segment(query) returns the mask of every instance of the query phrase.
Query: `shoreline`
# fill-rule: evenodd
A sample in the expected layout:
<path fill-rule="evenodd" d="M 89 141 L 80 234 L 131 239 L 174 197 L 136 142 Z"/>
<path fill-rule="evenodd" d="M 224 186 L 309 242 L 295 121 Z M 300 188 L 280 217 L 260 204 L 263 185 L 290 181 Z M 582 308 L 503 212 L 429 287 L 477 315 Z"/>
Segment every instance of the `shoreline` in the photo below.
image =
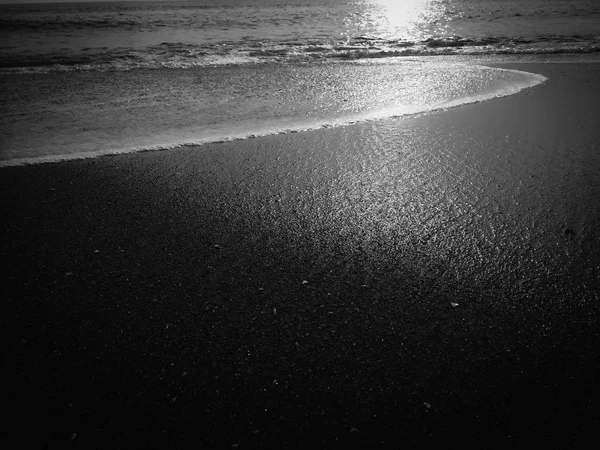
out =
<path fill-rule="evenodd" d="M 10 380 L 5 410 L 12 415 L 7 427 L 25 441 L 50 446 L 181 446 L 259 448 L 394 448 L 470 442 L 484 448 L 539 444 L 582 446 L 598 440 L 600 305 L 598 297 L 600 224 L 599 87 L 600 69 L 591 64 L 497 64 L 544 75 L 550 80 L 516 95 L 417 116 L 236 141 L 180 149 L 1 169 L 2 205 L 6 220 L 2 251 L 7 292 L 2 315 L 8 339 L 6 357 Z"/>
<path fill-rule="evenodd" d="M 153 130 L 154 136 L 137 136 L 141 131 L 134 127 L 128 131 L 135 137 L 111 137 L 115 124 L 106 121 L 98 128 L 89 123 L 89 119 L 54 121 L 49 118 L 52 113 L 38 119 L 42 122 L 47 122 L 46 126 L 63 132 L 48 131 L 43 141 L 23 139 L 31 130 L 19 121 L 32 124 L 33 113 L 24 113 L 18 108 L 8 115 L 12 118 L 4 125 L 14 134 L 7 134 L 5 147 L 0 158 L 0 168 L 68 161 L 151 151 L 162 151 L 256 138 L 273 135 L 313 131 L 325 128 L 354 125 L 358 123 L 414 116 L 513 95 L 545 82 L 544 76 L 529 72 L 504 70 L 512 76 L 510 83 L 497 80 L 488 82 L 487 88 L 472 92 L 468 95 L 456 96 L 444 101 L 429 103 L 424 99 L 414 108 L 409 99 L 399 100 L 401 106 L 385 106 L 385 100 L 377 107 L 369 107 L 351 112 L 294 118 L 291 108 L 283 108 L 291 115 L 289 119 L 279 120 L 275 116 L 263 118 L 263 124 L 249 125 L 248 120 L 241 118 L 235 128 L 207 123 L 207 129 L 214 128 L 213 132 L 194 130 L 195 126 L 191 123 L 176 133 L 166 128 L 160 133 Z M 398 76 L 403 78 L 402 67 L 417 63 L 413 60 L 394 59 L 383 63 L 376 61 L 370 63 L 385 68 L 389 63 L 399 72 Z M 489 70 L 489 66 L 479 64 L 454 62 L 449 67 L 463 66 L 465 71 L 471 66 L 476 66 L 483 70 Z M 121 120 L 139 120 L 133 111 L 142 106 L 130 106 L 131 111 L 122 114 Z M 433 67 L 448 64 L 442 59 L 421 59 L 420 63 L 432 63 Z M 115 83 L 127 83 L 128 73 L 115 72 Z M 69 112 L 74 116 L 89 114 L 79 105 Z M 197 72 L 192 70 L 181 70 L 173 73 L 186 77 Z M 43 83 L 38 86 L 32 81 L 34 87 L 24 89 L 43 90 L 49 88 Z M 84 78 L 88 84 L 99 74 L 87 73 Z M 18 83 L 15 77 L 7 76 L 6 85 Z M 346 61 L 339 64 L 359 67 L 364 64 Z M 58 82 L 52 75 L 46 74 L 53 82 L 46 82 L 52 85 Z M 36 109 L 34 104 L 29 108 L 21 107 L 24 111 Z M 174 131 L 178 126 L 176 121 L 170 124 Z M 199 112 L 189 110 L 189 114 L 195 117 Z M 20 144 L 14 146 L 10 144 L 11 138 Z M 64 101 L 54 97 L 50 103 Z M 493 78 L 498 77 L 498 73 L 486 76 Z M 398 91 L 405 90 L 401 82 Z M 109 103 L 118 100 L 107 97 Z M 83 74 L 73 73 L 75 79 Z M 352 93 L 339 93 L 343 97 Z M 181 108 L 191 108 L 182 103 Z M 17 121 L 11 116 L 19 116 Z M 11 97 L 8 102 L 17 100 Z M 70 132 L 75 133 L 72 140 Z M 144 97 L 144 93 L 136 93 Z"/>

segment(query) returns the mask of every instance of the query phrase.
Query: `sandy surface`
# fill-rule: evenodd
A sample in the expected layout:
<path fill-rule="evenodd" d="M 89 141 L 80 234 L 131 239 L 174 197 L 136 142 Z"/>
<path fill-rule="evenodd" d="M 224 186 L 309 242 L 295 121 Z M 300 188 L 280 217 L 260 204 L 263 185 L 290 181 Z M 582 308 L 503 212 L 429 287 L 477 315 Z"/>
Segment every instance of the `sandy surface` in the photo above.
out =
<path fill-rule="evenodd" d="M 571 447 L 598 436 L 600 329 L 599 304 L 600 248 L 600 64 L 509 64 L 502 66 L 544 74 L 550 81 L 519 95 L 422 116 L 169 151 L 0 169 L 4 236 L 2 240 L 4 363 L 9 376 L 3 409 L 12 418 L 3 426 L 17 433 L 21 444 L 31 440 L 51 446 L 111 447 L 300 448 L 374 448 L 427 447 L 475 441 L 481 449 L 539 443 Z"/>

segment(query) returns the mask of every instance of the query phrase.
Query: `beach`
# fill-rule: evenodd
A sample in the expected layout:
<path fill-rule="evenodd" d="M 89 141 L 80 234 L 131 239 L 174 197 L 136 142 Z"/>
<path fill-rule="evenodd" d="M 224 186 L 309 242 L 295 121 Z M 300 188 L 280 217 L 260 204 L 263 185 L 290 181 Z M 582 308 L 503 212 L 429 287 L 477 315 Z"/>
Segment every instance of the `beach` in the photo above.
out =
<path fill-rule="evenodd" d="M 514 63 L 493 66 L 544 75 L 549 81 L 515 95 L 425 114 L 183 148 L 0 169 L 4 231 L 2 254 L 5 292 L 1 318 L 5 337 L 5 369 L 12 380 L 5 397 L 5 436 L 16 433 L 20 444 L 33 443 L 48 447 L 147 448 L 426 448 L 468 443 L 483 448 L 514 448 L 541 443 L 556 448 L 587 446 L 598 437 L 600 330 L 600 208 L 600 63 Z"/>

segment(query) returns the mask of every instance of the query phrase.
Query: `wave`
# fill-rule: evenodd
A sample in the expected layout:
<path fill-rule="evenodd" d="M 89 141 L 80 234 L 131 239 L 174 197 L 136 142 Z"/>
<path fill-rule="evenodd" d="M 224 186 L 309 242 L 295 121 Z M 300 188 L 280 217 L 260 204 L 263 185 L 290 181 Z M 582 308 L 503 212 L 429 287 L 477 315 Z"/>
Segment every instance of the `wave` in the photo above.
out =
<path fill-rule="evenodd" d="M 185 68 L 277 62 L 306 62 L 318 60 L 345 59 L 370 59 L 408 56 L 487 55 L 512 55 L 581 54 L 600 53 L 600 36 L 554 36 L 550 35 L 532 39 L 528 38 L 488 37 L 476 39 L 457 36 L 441 38 L 429 38 L 421 41 L 389 40 L 366 36 L 359 36 L 344 42 L 332 44 L 324 42 L 290 42 L 275 44 L 249 42 L 242 45 L 236 43 L 205 45 L 166 42 L 141 49 L 127 48 L 85 48 L 77 52 L 62 50 L 37 55 L 12 53 L 10 48 L 0 49 L 0 73 L 62 72 L 67 71 L 124 71 L 140 69 Z"/>
<path fill-rule="evenodd" d="M 0 161 L 0 167 L 18 166 L 94 158 L 102 156 L 118 155 L 141 152 L 168 150 L 180 148 L 200 146 L 206 144 L 249 139 L 263 136 L 289 133 L 350 125 L 355 123 L 414 115 L 452 108 L 468 104 L 477 103 L 516 94 L 521 91 L 544 83 L 547 79 L 541 75 L 521 71 L 505 69 L 492 69 L 482 66 L 471 66 L 472 69 L 478 69 L 507 75 L 499 78 L 500 82 L 496 83 L 481 91 L 462 94 L 446 100 L 436 100 L 430 103 L 422 103 L 411 106 L 388 106 L 332 117 L 319 117 L 310 121 L 298 122 L 295 126 L 266 127 L 259 125 L 255 125 L 242 131 L 200 136 L 196 137 L 189 135 L 180 140 L 164 140 L 156 145 L 144 146 L 125 146 L 121 148 L 62 154 L 45 155 L 15 158 Z M 245 127 L 235 127 L 239 129 Z"/>

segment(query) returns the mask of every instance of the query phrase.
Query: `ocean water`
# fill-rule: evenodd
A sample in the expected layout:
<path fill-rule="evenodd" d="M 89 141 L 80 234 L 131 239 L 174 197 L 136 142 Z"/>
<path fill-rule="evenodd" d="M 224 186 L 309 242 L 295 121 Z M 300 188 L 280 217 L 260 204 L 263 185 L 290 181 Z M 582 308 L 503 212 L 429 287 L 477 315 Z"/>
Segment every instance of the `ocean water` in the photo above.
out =
<path fill-rule="evenodd" d="M 76 3 L 0 6 L 0 68 L 21 71 L 128 69 L 139 68 L 209 66 L 220 64 L 284 61 L 306 61 L 347 58 L 371 58 L 414 55 L 465 54 L 584 53 L 600 51 L 600 3 L 596 0 L 193 0 L 188 2 Z"/>
<path fill-rule="evenodd" d="M 600 50 L 600 3 L 594 0 L 233 0 L 217 1 L 199 0 L 190 2 L 74 3 L 0 6 L 0 164 L 7 165 L 185 145 L 352 123 L 356 121 L 418 113 L 511 94 L 543 82 L 543 77 L 447 61 L 444 57 L 457 54 L 466 57 L 506 55 L 590 54 Z"/>

